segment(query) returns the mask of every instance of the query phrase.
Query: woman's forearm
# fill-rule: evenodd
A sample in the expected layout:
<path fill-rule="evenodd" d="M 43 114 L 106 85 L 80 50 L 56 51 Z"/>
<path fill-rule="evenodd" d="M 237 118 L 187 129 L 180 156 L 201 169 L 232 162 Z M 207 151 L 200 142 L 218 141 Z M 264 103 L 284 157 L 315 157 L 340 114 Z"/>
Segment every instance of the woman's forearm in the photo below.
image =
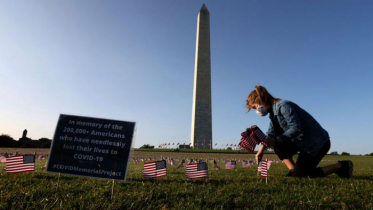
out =
<path fill-rule="evenodd" d="M 260 149 L 259 147 L 258 153 L 263 153 L 263 152 L 266 147 L 263 145 L 261 145 Z"/>

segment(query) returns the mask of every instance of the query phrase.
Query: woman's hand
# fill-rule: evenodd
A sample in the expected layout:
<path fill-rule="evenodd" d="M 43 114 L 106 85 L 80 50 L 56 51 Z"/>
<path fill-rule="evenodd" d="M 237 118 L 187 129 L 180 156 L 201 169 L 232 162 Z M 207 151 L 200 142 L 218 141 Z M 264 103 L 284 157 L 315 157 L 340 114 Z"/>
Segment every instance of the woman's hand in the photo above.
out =
<path fill-rule="evenodd" d="M 255 159 L 257 163 L 258 165 L 259 163 L 262 159 L 263 155 L 264 154 L 262 150 L 259 150 L 255 156 Z"/>
<path fill-rule="evenodd" d="M 275 145 L 275 139 L 273 138 L 268 138 L 270 139 L 265 139 L 260 143 L 263 145 L 267 147 L 274 147 Z"/>

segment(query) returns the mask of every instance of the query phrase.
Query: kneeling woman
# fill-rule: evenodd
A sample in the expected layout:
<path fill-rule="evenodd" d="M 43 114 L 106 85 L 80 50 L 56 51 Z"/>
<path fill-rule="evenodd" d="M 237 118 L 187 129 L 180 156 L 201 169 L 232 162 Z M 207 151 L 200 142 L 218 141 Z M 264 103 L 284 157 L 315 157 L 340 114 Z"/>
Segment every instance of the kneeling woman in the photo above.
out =
<path fill-rule="evenodd" d="M 262 145 L 256 155 L 256 161 L 259 162 L 263 156 L 263 152 L 266 147 L 271 147 L 282 161 L 285 163 L 289 170 L 288 176 L 303 177 L 324 177 L 330 174 L 335 173 L 341 177 L 346 178 L 352 178 L 353 164 L 351 161 L 340 161 L 336 164 L 317 168 L 317 166 L 330 149 L 330 139 L 327 131 L 323 129 L 317 121 L 308 113 L 293 102 L 275 98 L 267 91 L 265 87 L 257 85 L 247 98 L 247 108 L 249 112 L 253 108 L 259 116 L 266 116 L 269 112 L 270 124 L 267 133 L 267 139 L 263 140 Z M 295 164 L 292 157 L 299 152 L 300 153 Z"/>

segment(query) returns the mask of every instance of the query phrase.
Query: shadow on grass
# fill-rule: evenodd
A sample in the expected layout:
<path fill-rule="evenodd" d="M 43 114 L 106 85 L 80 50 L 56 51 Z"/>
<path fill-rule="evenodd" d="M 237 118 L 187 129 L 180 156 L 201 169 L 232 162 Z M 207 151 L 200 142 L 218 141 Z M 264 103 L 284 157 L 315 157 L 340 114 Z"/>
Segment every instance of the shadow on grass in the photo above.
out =
<path fill-rule="evenodd" d="M 48 180 L 57 180 L 59 175 L 58 174 L 58 173 L 46 175 L 45 173 L 40 173 L 36 174 L 36 172 L 33 176 L 34 178 Z M 70 176 L 62 174 L 61 175 L 60 180 L 75 180 L 80 178 L 78 177 Z"/>
<path fill-rule="evenodd" d="M 152 184 L 162 184 L 160 183 L 169 184 L 173 183 L 184 184 L 188 183 L 190 184 L 203 185 L 218 186 L 235 183 L 246 183 L 248 182 L 244 180 L 240 181 L 221 178 L 223 179 L 217 179 L 203 178 L 193 179 L 181 178 L 183 179 L 177 178 L 173 179 L 175 178 L 170 179 L 165 177 L 162 177 L 158 178 L 131 178 L 126 180 L 129 182 L 123 182 L 123 184 L 130 184 L 130 182 L 140 182 Z"/>
<path fill-rule="evenodd" d="M 181 171 L 179 172 L 170 172 L 170 174 L 184 174 L 186 173 Z"/>
<path fill-rule="evenodd" d="M 373 181 L 373 176 L 362 176 L 356 175 L 358 176 L 354 175 L 353 178 L 354 179 L 359 179 L 364 180 Z"/>

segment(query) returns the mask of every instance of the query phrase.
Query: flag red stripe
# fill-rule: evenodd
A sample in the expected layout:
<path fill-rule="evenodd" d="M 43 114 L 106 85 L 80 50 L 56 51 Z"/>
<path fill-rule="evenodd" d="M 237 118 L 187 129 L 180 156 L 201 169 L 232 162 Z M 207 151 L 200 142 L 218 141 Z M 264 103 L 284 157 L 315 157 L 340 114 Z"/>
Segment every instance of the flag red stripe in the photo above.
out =
<path fill-rule="evenodd" d="M 166 168 L 162 169 L 156 170 L 156 162 L 154 161 L 152 162 L 150 162 L 144 163 L 144 169 L 143 174 L 144 178 L 153 178 L 160 177 L 168 175 L 167 174 Z"/>
<path fill-rule="evenodd" d="M 186 178 L 194 179 L 197 178 L 201 178 L 208 177 L 207 170 L 197 171 L 197 167 L 198 163 L 191 163 L 187 165 L 186 172 Z"/>
<path fill-rule="evenodd" d="M 35 163 L 31 163 L 23 164 L 24 155 L 18 155 L 16 156 L 8 157 L 6 161 L 6 172 L 9 173 L 18 173 L 34 171 L 35 169 Z"/>

